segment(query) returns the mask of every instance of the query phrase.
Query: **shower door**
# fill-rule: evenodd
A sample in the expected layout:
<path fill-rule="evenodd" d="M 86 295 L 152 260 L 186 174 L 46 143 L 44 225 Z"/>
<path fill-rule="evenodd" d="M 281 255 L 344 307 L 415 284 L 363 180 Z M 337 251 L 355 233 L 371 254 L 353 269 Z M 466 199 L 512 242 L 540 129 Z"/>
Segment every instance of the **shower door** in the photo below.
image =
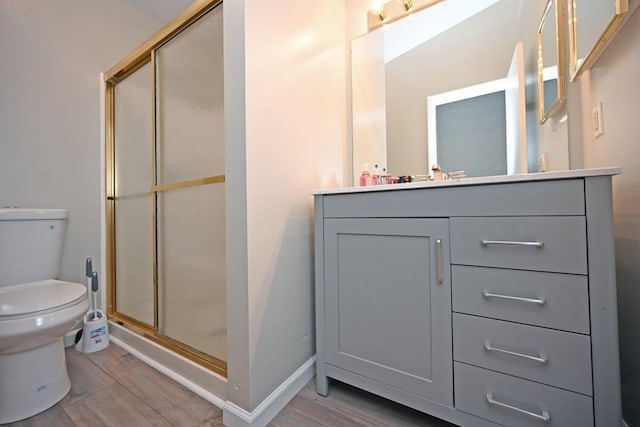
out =
<path fill-rule="evenodd" d="M 117 148 L 114 152 L 115 174 L 115 199 L 114 220 L 117 226 L 114 230 L 114 239 L 117 243 L 117 250 L 115 254 L 115 275 L 118 285 L 115 295 L 115 304 L 119 313 L 146 326 L 153 327 L 155 314 L 154 307 L 153 236 L 153 195 L 149 190 L 152 178 L 151 143 L 153 139 L 153 127 L 151 120 L 153 110 L 152 97 L 148 95 L 152 82 L 151 64 L 147 63 L 114 87 L 114 132 Z"/>
<path fill-rule="evenodd" d="M 107 77 L 108 113 L 107 141 L 111 148 L 107 166 L 108 232 L 110 246 L 109 313 L 117 322 L 221 374 L 226 374 L 226 326 L 224 121 L 222 4 L 218 3 L 187 23 L 176 32 L 164 35 L 127 69 Z"/>
<path fill-rule="evenodd" d="M 226 293 L 224 224 L 224 143 L 222 29 L 222 7 L 218 7 L 155 51 L 156 77 L 156 149 L 157 235 L 158 285 L 158 330 L 161 334 L 222 360 L 226 358 Z"/>

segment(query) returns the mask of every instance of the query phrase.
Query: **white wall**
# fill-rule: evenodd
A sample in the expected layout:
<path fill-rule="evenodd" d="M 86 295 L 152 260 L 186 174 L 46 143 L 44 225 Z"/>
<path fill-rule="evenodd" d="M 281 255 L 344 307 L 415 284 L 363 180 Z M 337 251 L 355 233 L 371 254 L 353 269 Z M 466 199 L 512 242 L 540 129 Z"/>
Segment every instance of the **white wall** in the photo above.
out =
<path fill-rule="evenodd" d="M 345 86 L 344 1 L 336 0 L 309 3 L 274 0 L 268 2 L 247 2 L 245 27 L 246 55 L 246 145 L 249 314 L 249 356 L 252 362 L 251 377 L 251 406 L 252 410 L 292 373 L 314 354 L 313 279 L 313 205 L 310 191 L 315 188 L 340 185 L 342 181 L 342 159 L 339 155 L 345 140 L 346 112 L 344 108 Z"/>
<path fill-rule="evenodd" d="M 268 2 L 225 2 L 225 89 L 226 127 L 228 214 L 228 293 L 229 330 L 228 401 L 250 412 L 290 375 L 314 354 L 313 279 L 313 189 L 342 185 L 343 152 L 346 141 L 346 88 L 345 9 L 344 0 L 316 2 L 293 2 L 275 0 Z M 245 261 L 247 274 L 233 270 L 234 266 L 242 270 Z M 244 169 L 246 178 L 239 175 Z M 231 199 L 246 197 L 244 201 Z"/>
<path fill-rule="evenodd" d="M 640 250 L 640 142 L 638 127 L 640 111 L 640 11 L 636 10 L 589 73 L 581 77 L 584 167 L 622 166 L 623 174 L 613 178 L 614 227 L 615 231 L 621 364 L 623 415 L 630 426 L 640 426 L 640 355 Z M 600 102 L 603 104 L 604 134 L 596 139 L 591 128 L 591 109 Z"/>
<path fill-rule="evenodd" d="M 0 2 L 0 154 L 0 206 L 41 207 L 66 208 L 70 211 L 60 275 L 61 279 L 84 282 L 84 262 L 86 257 L 93 257 L 95 269 L 100 269 L 100 183 L 102 178 L 100 160 L 100 126 L 99 73 L 106 70 L 158 30 L 163 24 L 127 0 L 112 0 L 108 2 L 97 0 L 6 0 Z"/>

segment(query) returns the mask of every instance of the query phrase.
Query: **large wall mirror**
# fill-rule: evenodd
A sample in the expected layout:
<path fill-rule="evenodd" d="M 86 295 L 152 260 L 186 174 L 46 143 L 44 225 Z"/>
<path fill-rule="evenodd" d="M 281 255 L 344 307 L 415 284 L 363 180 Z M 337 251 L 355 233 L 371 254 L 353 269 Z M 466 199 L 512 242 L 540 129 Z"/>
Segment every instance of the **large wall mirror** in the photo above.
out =
<path fill-rule="evenodd" d="M 386 166 L 391 175 L 425 175 L 430 173 L 434 156 L 444 172 L 463 169 L 468 176 L 491 175 L 537 171 L 537 161 L 541 153 L 548 156 L 546 170 L 568 169 L 567 117 L 539 125 L 537 105 L 537 32 L 547 0 L 448 0 L 397 21 L 385 28 L 380 28 L 351 40 L 352 84 L 353 182 L 357 182 L 364 164 Z M 513 150 L 507 153 L 506 142 L 512 136 L 527 144 L 518 146 L 526 152 L 524 164 L 509 161 Z M 479 145 L 480 136 L 494 144 L 497 138 L 505 140 L 497 147 Z M 437 101 L 435 122 L 428 112 L 429 99 Z M 500 163 L 490 167 L 501 168 L 472 171 L 490 161 Z M 429 157 L 433 139 L 437 139 L 437 151 Z M 493 124 L 493 120 L 503 115 L 502 124 Z M 428 123 L 436 123 L 436 136 L 429 136 L 435 126 Z M 497 112 L 491 117 L 477 113 Z M 446 155 L 456 163 L 445 161 Z M 514 120 L 515 126 L 504 123 Z"/>
<path fill-rule="evenodd" d="M 570 60 L 570 75 L 572 80 L 579 76 L 584 70 L 590 68 L 602 52 L 610 39 L 620 26 L 629 10 L 629 0 L 568 0 Z"/>

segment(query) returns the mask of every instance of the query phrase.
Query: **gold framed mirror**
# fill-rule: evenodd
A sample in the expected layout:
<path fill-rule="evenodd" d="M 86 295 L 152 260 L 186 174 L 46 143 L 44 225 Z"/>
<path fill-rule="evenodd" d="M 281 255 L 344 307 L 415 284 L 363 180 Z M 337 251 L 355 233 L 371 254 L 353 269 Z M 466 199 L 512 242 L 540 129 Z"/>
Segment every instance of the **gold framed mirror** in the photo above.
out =
<path fill-rule="evenodd" d="M 621 25 L 629 9 L 629 0 L 568 0 L 569 46 L 570 77 L 573 82 L 584 70 L 589 69 L 602 53 L 605 47 Z"/>
<path fill-rule="evenodd" d="M 556 114 L 566 99 L 566 66 L 565 57 L 564 18 L 562 0 L 548 0 L 537 32 L 538 52 L 538 82 L 539 116 L 540 123 L 544 124 L 548 119 Z"/>

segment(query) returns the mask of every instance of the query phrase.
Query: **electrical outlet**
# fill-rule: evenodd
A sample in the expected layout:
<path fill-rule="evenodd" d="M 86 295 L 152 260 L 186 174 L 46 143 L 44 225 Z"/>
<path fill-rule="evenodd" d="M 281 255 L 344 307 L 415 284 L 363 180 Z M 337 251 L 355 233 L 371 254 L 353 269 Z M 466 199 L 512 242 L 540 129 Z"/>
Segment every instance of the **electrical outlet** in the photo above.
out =
<path fill-rule="evenodd" d="M 603 120 L 602 107 L 602 102 L 599 102 L 596 107 L 593 108 L 592 113 L 592 119 L 593 133 L 595 138 L 600 137 L 604 132 Z"/>

